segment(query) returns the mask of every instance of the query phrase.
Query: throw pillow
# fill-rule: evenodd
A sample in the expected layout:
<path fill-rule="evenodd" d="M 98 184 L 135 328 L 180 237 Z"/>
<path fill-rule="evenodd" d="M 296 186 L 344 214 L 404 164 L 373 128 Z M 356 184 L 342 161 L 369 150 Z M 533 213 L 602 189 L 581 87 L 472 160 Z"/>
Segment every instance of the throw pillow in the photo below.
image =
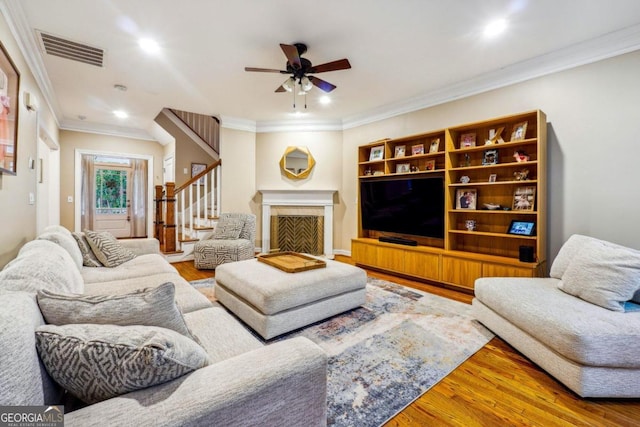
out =
<path fill-rule="evenodd" d="M 83 266 L 90 267 L 101 267 L 102 265 L 93 252 L 88 242 L 84 233 L 73 232 L 72 235 L 76 241 L 82 255 L 83 262 Z"/>
<path fill-rule="evenodd" d="M 242 230 L 244 223 L 241 219 L 233 218 L 226 218 L 226 219 L 219 221 L 214 230 L 213 239 L 226 240 L 238 239 Z"/>
<path fill-rule="evenodd" d="M 157 287 L 141 289 L 131 293 L 119 295 L 91 295 L 63 294 L 46 291 L 39 291 L 37 297 L 38 304 L 45 320 L 49 324 L 59 325 L 72 324 L 109 324 L 123 326 L 133 325 L 154 326 L 173 330 L 195 340 L 175 302 L 175 284 L 168 282 Z"/>
<path fill-rule="evenodd" d="M 84 231 L 87 240 L 92 250 L 100 262 L 107 267 L 115 267 L 136 257 L 134 253 L 128 249 L 122 246 L 112 234 L 108 232 L 96 232 L 89 230 Z"/>
<path fill-rule="evenodd" d="M 567 267 L 558 286 L 562 290 L 567 293 L 610 310 L 623 312 L 625 302 L 631 299 L 640 287 L 640 258 L 637 251 L 617 245 L 610 245 L 605 242 L 594 240 L 585 243 L 582 248 L 573 258 Z"/>
<path fill-rule="evenodd" d="M 174 331 L 162 328 L 143 326 L 126 326 L 83 324 L 58 326 L 46 325 L 36 328 L 36 347 L 41 360 L 52 378 L 60 385 L 72 394 L 87 403 L 91 404 L 133 391 L 164 383 L 179 377 L 209 364 L 210 360 L 205 350 L 192 340 Z"/>

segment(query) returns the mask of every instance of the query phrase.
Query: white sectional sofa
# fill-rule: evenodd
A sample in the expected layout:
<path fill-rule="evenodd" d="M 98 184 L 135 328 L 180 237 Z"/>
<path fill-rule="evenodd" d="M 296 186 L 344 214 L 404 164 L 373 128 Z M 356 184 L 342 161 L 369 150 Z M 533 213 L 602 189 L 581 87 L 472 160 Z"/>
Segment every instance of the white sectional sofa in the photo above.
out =
<path fill-rule="evenodd" d="M 118 425 L 155 426 L 210 426 L 215 425 L 238 426 L 260 425 L 271 426 L 295 425 L 316 426 L 326 425 L 326 382 L 327 356 L 319 347 L 305 338 L 286 340 L 266 346 L 249 332 L 221 306 L 208 300 L 181 277 L 175 269 L 159 253 L 156 239 L 139 239 L 119 242 L 139 256 L 114 268 L 78 266 L 78 257 L 82 258 L 68 242 L 66 229 L 55 227 L 47 231 L 47 240 L 37 239 L 26 244 L 20 251 L 18 257 L 7 265 L 0 274 L 0 405 L 60 405 L 68 402 L 67 397 L 49 375 L 36 349 L 35 330 L 46 324 L 36 297 L 37 290 L 47 290 L 56 293 L 80 293 L 86 295 L 122 295 L 144 288 L 155 288 L 168 282 L 175 284 L 175 300 L 194 339 L 206 352 L 208 362 L 206 366 L 167 382 L 87 405 L 71 412 L 66 406 L 65 422 L 67 426 Z"/>
<path fill-rule="evenodd" d="M 640 270 L 640 252 L 604 241 L 581 235 L 573 235 L 562 247 L 551 268 L 549 278 L 483 278 L 476 281 L 473 309 L 474 317 L 581 397 L 640 398 Z"/>

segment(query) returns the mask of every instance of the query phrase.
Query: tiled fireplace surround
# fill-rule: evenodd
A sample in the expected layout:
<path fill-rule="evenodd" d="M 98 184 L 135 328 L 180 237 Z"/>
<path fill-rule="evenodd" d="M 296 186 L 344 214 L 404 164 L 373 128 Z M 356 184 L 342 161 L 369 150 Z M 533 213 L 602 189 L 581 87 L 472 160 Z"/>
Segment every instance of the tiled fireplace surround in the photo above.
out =
<path fill-rule="evenodd" d="M 262 253 L 269 253 L 271 249 L 271 218 L 274 213 L 271 211 L 276 211 L 280 214 L 287 211 L 291 214 L 298 214 L 301 212 L 308 212 L 310 207 L 313 207 L 312 211 L 317 211 L 314 215 L 324 216 L 323 243 L 324 255 L 330 259 L 334 259 L 333 246 L 333 201 L 336 190 L 260 190 L 262 197 L 262 215 L 261 219 L 262 231 Z"/>

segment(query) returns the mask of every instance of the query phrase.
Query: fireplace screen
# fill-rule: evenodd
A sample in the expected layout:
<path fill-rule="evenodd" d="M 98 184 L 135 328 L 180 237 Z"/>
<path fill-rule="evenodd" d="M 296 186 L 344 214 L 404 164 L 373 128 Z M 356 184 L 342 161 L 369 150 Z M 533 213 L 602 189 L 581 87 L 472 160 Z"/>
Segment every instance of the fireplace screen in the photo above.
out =
<path fill-rule="evenodd" d="M 321 255 L 324 253 L 323 235 L 324 231 L 324 216 L 302 215 L 277 215 L 271 217 L 271 252 L 278 252 L 289 251 Z"/>

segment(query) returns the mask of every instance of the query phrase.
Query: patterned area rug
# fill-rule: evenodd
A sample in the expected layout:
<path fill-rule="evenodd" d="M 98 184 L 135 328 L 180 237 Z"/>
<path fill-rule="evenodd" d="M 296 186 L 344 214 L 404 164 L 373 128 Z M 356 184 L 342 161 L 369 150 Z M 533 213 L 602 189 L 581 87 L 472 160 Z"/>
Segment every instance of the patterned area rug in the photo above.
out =
<path fill-rule="evenodd" d="M 282 336 L 268 343 L 299 336 L 305 336 L 323 348 L 329 356 L 328 387 L 328 426 L 379 426 L 402 410 L 480 349 L 492 338 L 493 334 L 470 317 L 470 305 L 461 303 L 370 277 L 367 286 L 367 303 L 361 307 Z"/>

